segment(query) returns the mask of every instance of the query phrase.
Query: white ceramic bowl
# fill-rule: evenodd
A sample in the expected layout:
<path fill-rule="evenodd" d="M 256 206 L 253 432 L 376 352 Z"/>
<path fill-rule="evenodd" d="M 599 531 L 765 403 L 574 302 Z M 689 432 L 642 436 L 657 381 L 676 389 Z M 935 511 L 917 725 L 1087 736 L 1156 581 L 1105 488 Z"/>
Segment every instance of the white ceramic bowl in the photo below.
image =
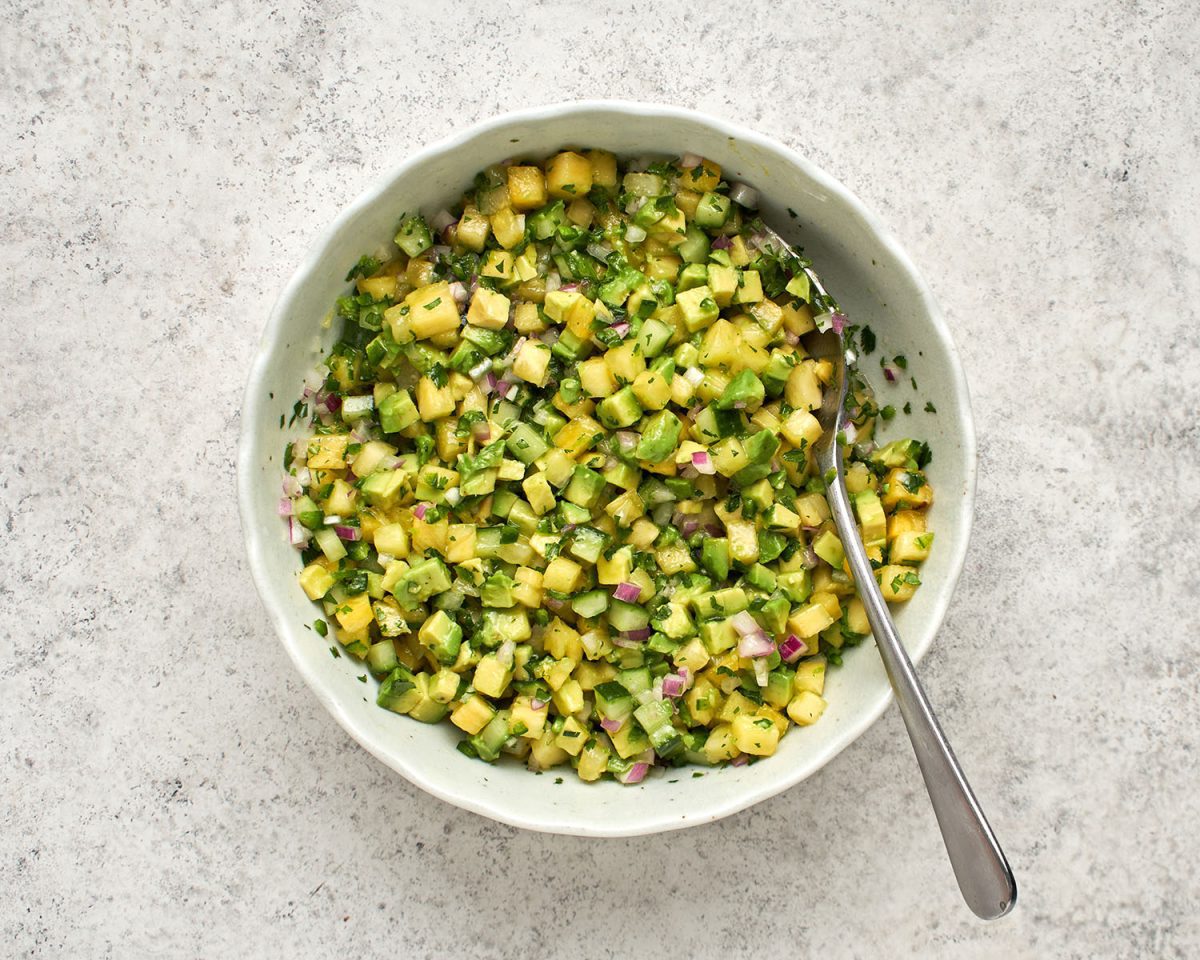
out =
<path fill-rule="evenodd" d="M 331 658 L 328 642 L 306 628 L 317 614 L 295 582 L 300 563 L 275 512 L 280 493 L 282 447 L 291 434 L 279 428 L 309 372 L 332 343 L 333 333 L 320 324 L 347 285 L 342 278 L 361 253 L 387 244 L 401 211 L 433 212 L 458 198 L 480 168 L 515 155 L 541 157 L 565 145 L 597 146 L 625 155 L 698 153 L 721 163 L 726 178 L 746 181 L 760 190 L 763 217 L 812 256 L 818 271 L 854 322 L 868 322 L 878 334 L 880 352 L 906 354 L 921 389 L 877 383 L 883 402 L 914 401 L 912 417 L 897 416 L 886 435 L 909 433 L 929 440 L 935 455 L 928 472 L 937 494 L 931 517 L 937 543 L 921 574 L 925 585 L 895 617 L 914 660 L 926 653 L 943 618 L 966 553 L 975 485 L 975 444 L 966 386 L 953 345 L 930 290 L 892 235 L 847 189 L 795 152 L 750 130 L 694 112 L 660 106 L 598 100 L 563 104 L 506 115 L 472 127 L 410 156 L 359 197 L 324 230 L 276 302 L 251 371 L 243 408 L 238 464 L 239 502 L 252 573 L 277 633 L 307 683 L 343 727 L 375 756 L 424 790 L 463 808 L 526 829 L 590 836 L 638 835 L 711 822 L 777 794 L 812 774 L 866 730 L 890 702 L 890 687 L 870 643 L 848 653 L 843 668 L 830 671 L 826 691 L 829 706 L 819 724 L 790 731 L 774 757 L 749 766 L 649 778 L 634 788 L 612 782 L 584 783 L 567 770 L 559 784 L 555 772 L 536 776 L 511 760 L 490 767 L 456 751 L 457 730 L 447 723 L 430 727 L 375 707 L 373 681 L 366 687 L 356 679 L 364 668 L 347 657 Z M 876 353 L 865 365 L 880 380 Z M 935 402 L 937 416 L 922 412 L 926 398 Z"/>

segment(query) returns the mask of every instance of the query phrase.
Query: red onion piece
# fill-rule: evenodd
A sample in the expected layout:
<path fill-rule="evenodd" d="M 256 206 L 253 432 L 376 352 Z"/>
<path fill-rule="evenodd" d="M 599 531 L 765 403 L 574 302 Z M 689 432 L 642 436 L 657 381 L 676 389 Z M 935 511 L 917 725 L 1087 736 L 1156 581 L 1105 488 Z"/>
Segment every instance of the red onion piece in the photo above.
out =
<path fill-rule="evenodd" d="M 413 514 L 417 519 L 424 520 L 426 513 L 429 508 L 429 504 L 422 502 L 416 505 L 413 509 Z"/>
<path fill-rule="evenodd" d="M 745 635 L 738 641 L 738 653 L 740 657 L 751 658 L 767 657 L 776 650 L 775 645 L 766 634 L 761 632 Z"/>
<path fill-rule="evenodd" d="M 626 773 L 617 778 L 625 785 L 640 783 L 645 777 L 649 769 L 649 764 L 642 762 L 638 762 L 633 764 Z"/>
<path fill-rule="evenodd" d="M 285 476 L 282 482 L 282 491 L 284 495 L 290 497 L 300 495 L 303 491 L 302 485 L 297 477 L 289 474 Z"/>
<path fill-rule="evenodd" d="M 572 282 L 563 284 L 558 288 L 562 292 L 575 292 L 579 290 L 580 284 L 576 282 Z"/>
<path fill-rule="evenodd" d="M 782 660 L 787 663 L 792 663 L 808 652 L 808 647 L 807 643 L 794 634 L 789 634 L 787 638 L 781 642 L 778 649 Z"/>
<path fill-rule="evenodd" d="M 720 236 L 713 241 L 711 245 L 713 249 L 722 250 L 728 249 L 731 245 L 731 239 L 726 236 Z"/>
<path fill-rule="evenodd" d="M 839 335 L 841 334 L 847 322 L 847 316 L 836 312 L 832 314 L 830 319 L 832 327 L 835 333 Z"/>
<path fill-rule="evenodd" d="M 696 154 L 692 153 L 685 153 L 679 158 L 678 165 L 681 169 L 693 169 L 701 164 L 703 158 Z"/>
<path fill-rule="evenodd" d="M 289 497 L 284 497 L 279 501 L 278 508 L 278 515 L 281 517 L 290 517 L 293 512 L 293 502 Z"/>
<path fill-rule="evenodd" d="M 662 678 L 662 694 L 664 698 L 677 698 L 683 694 L 686 686 L 684 679 L 677 675 L 670 674 Z"/>
<path fill-rule="evenodd" d="M 454 281 L 449 285 L 451 293 L 456 302 L 460 305 L 466 303 L 469 297 L 466 286 L 462 282 Z"/>
<path fill-rule="evenodd" d="M 545 708 L 548 702 L 533 697 L 529 703 L 532 710 L 539 711 Z"/>
<path fill-rule="evenodd" d="M 630 327 L 629 323 L 622 322 L 613 325 L 611 329 L 622 339 L 628 334 Z"/>
<path fill-rule="evenodd" d="M 747 611 L 741 611 L 733 616 L 730 621 L 732 625 L 740 636 L 743 637 L 754 634 L 761 633 L 762 629 L 752 615 Z"/>
<path fill-rule="evenodd" d="M 635 630 L 625 632 L 622 636 L 632 641 L 640 643 L 646 641 L 651 636 L 652 632 L 651 628 L 646 627 Z"/>
<path fill-rule="evenodd" d="M 637 601 L 640 596 L 641 588 L 638 584 L 630 582 L 621 582 L 613 591 L 614 598 L 626 603 L 633 603 Z"/>
<path fill-rule="evenodd" d="M 707 451 L 697 451 L 692 454 L 692 464 L 698 473 L 706 475 L 715 475 L 715 466 L 712 461 L 710 455 Z"/>
<path fill-rule="evenodd" d="M 480 420 L 471 424 L 471 431 L 473 438 L 481 443 L 490 439 L 491 433 L 490 424 L 485 420 Z"/>
<path fill-rule="evenodd" d="M 745 184 L 735 182 L 730 185 L 730 190 L 729 195 L 731 200 L 741 206 L 751 210 L 757 209 L 759 200 L 757 191 Z"/>
<path fill-rule="evenodd" d="M 613 733 L 619 731 L 622 726 L 621 722 L 613 719 L 605 718 L 600 718 L 600 725 L 606 732 Z"/>
<path fill-rule="evenodd" d="M 736 767 L 745 766 L 749 761 L 748 755 L 744 754 L 740 754 L 730 761 L 730 765 Z"/>
<path fill-rule="evenodd" d="M 886 380 L 891 383 L 898 382 L 898 375 L 895 367 L 889 364 L 885 364 L 882 369 Z"/>
<path fill-rule="evenodd" d="M 635 449 L 639 442 L 639 437 L 637 433 L 630 431 L 618 431 L 614 435 L 621 450 L 625 453 L 630 453 Z"/>
<path fill-rule="evenodd" d="M 361 537 L 361 532 L 359 528 L 345 525 L 334 525 L 334 531 L 340 539 L 350 541 L 358 541 Z"/>
<path fill-rule="evenodd" d="M 433 215 L 430 221 L 430 227 L 435 232 L 440 232 L 452 224 L 456 222 L 456 219 L 448 210 L 443 208 Z"/>
<path fill-rule="evenodd" d="M 297 546 L 302 546 L 308 543 L 309 537 L 309 532 L 293 517 L 288 517 L 289 527 L 289 538 L 292 545 Z"/>

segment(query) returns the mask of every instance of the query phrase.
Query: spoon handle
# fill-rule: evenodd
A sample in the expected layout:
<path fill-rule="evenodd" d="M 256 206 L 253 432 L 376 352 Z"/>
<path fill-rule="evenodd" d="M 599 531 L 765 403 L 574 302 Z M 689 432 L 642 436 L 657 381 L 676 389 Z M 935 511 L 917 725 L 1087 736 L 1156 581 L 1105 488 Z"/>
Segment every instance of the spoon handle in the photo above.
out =
<path fill-rule="evenodd" d="M 898 634 L 862 544 L 844 483 L 839 443 L 833 443 L 837 478 L 827 486 L 829 504 L 879 651 L 909 734 L 961 893 L 971 910 L 982 919 L 996 919 L 1010 912 L 1018 896 L 1015 880 L 1006 858 L 940 726 Z"/>

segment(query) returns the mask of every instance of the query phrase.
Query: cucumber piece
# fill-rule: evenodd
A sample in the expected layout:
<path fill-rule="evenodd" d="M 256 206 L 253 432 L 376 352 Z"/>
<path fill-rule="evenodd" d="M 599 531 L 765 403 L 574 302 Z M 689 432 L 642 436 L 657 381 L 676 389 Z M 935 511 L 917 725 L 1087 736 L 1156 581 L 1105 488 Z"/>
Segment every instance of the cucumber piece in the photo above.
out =
<path fill-rule="evenodd" d="M 610 602 L 606 617 L 613 628 L 623 633 L 645 629 L 649 624 L 649 614 L 643 606 L 621 601 L 614 598 Z"/>
<path fill-rule="evenodd" d="M 580 616 L 588 619 L 600 616 L 607 609 L 610 599 L 609 595 L 604 589 L 598 589 L 575 595 L 571 601 L 572 609 Z"/>

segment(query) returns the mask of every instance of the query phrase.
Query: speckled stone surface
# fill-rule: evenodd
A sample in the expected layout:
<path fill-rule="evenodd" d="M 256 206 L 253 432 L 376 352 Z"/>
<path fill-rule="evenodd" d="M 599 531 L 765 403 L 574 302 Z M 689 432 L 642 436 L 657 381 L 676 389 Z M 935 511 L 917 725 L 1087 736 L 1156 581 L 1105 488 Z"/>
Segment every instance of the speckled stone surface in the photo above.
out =
<path fill-rule="evenodd" d="M 1188 3 L 811 4 L 784 14 L 779 4 L 637 3 L 391 4 L 14 2 L 0 9 L 2 285 L 0 443 L 0 953 L 25 957 L 635 957 L 647 951 L 688 957 L 1193 957 L 1200 954 L 1197 655 L 1200 360 L 1199 21 Z M 249 583 L 234 500 L 234 451 L 245 372 L 273 298 L 321 226 L 392 162 L 459 125 L 511 108 L 588 95 L 674 102 L 742 121 L 801 149 L 854 190 L 894 228 L 940 297 L 969 372 L 980 439 L 979 503 L 971 557 L 942 634 L 922 668 L 929 690 L 1017 871 L 1023 899 L 1011 918 L 986 926 L 961 904 L 896 710 L 800 788 L 715 825 L 631 841 L 589 841 L 516 832 L 426 797 L 356 747 L 293 674 Z"/>

